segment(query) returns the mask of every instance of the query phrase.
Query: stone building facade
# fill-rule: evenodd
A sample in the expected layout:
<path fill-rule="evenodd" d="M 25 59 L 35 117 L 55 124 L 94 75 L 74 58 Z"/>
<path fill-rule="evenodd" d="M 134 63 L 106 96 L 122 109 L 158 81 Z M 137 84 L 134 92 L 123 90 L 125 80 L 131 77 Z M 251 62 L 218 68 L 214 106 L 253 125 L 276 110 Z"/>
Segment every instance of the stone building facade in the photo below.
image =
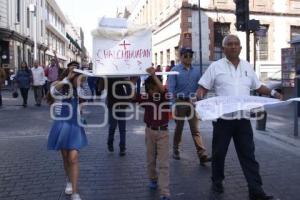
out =
<path fill-rule="evenodd" d="M 131 13 L 129 20 L 138 24 L 147 24 L 154 29 L 152 38 L 153 48 L 153 62 L 164 66 L 169 64 L 171 60 L 178 60 L 178 49 L 183 46 L 191 47 L 195 52 L 194 63 L 199 65 L 200 61 L 199 50 L 199 10 L 201 15 L 201 24 L 202 62 L 205 69 L 211 62 L 222 57 L 222 49 L 221 42 L 224 36 L 230 33 L 238 35 L 241 40 L 243 48 L 241 58 L 246 59 L 246 37 L 245 33 L 236 31 L 235 24 L 235 4 L 233 0 L 201 0 L 199 9 L 198 0 L 139 0 Z M 261 31 L 255 36 L 251 33 L 250 56 L 250 61 L 255 67 L 258 74 L 263 78 L 271 75 L 280 69 L 281 57 L 281 48 L 290 47 L 289 42 L 300 34 L 300 2 L 296 0 L 249 0 L 250 18 L 259 20 L 261 25 Z"/>
<path fill-rule="evenodd" d="M 26 61 L 30 67 L 31 66 L 34 58 L 34 34 L 36 31 L 37 51 L 37 58 L 42 65 L 48 65 L 50 59 L 54 56 L 53 52 L 55 51 L 60 62 L 61 67 L 65 66 L 69 60 L 67 52 L 70 46 L 77 53 L 79 52 L 73 48 L 80 49 L 78 57 L 87 57 L 82 53 L 86 53 L 83 40 L 84 36 L 82 31 L 79 27 L 76 30 L 72 29 L 70 34 L 72 37 L 67 38 L 66 26 L 70 23 L 66 18 L 64 13 L 57 4 L 55 0 L 0 0 L 0 64 L 5 70 L 8 76 L 16 72 L 19 67 L 21 62 Z M 35 5 L 36 14 L 30 9 L 30 5 Z M 79 62 L 82 59 L 78 59 Z M 77 39 L 78 43 L 75 42 Z"/>

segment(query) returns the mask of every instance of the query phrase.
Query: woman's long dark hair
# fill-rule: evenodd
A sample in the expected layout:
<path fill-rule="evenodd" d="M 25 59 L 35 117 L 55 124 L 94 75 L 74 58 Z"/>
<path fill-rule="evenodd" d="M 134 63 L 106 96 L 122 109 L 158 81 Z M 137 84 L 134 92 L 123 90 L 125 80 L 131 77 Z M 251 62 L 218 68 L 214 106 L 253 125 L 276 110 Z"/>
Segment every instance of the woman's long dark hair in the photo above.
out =
<path fill-rule="evenodd" d="M 20 69 L 22 69 L 22 65 L 25 64 L 25 71 L 28 73 L 30 73 L 30 70 L 28 66 L 26 61 L 22 61 L 21 64 Z"/>

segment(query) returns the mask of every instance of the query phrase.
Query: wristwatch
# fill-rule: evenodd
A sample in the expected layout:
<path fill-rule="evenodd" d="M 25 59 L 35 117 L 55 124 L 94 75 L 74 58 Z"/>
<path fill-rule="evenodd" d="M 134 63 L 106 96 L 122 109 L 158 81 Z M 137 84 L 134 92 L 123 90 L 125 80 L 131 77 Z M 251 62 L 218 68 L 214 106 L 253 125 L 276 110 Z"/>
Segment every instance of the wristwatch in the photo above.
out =
<path fill-rule="evenodd" d="M 277 91 L 273 89 L 272 91 L 271 89 L 271 93 L 270 93 L 272 97 L 276 97 L 275 96 L 277 92 Z"/>

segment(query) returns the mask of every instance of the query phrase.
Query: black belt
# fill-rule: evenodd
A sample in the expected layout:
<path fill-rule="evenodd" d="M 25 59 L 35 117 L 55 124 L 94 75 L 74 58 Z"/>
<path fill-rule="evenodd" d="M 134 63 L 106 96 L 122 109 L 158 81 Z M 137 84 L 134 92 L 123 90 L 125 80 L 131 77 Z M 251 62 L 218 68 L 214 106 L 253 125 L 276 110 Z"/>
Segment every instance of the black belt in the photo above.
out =
<path fill-rule="evenodd" d="M 164 131 L 168 130 L 168 125 L 159 126 L 157 127 L 153 127 L 148 125 L 146 126 L 152 130 Z"/>

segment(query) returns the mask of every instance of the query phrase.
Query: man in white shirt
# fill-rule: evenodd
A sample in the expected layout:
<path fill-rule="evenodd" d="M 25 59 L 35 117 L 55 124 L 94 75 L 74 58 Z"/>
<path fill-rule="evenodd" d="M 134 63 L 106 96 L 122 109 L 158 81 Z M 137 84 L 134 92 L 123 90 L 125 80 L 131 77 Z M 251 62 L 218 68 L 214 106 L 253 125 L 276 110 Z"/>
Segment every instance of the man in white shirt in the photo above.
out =
<path fill-rule="evenodd" d="M 266 195 L 262 187 L 262 181 L 259 172 L 259 165 L 255 158 L 254 150 L 255 148 L 253 137 L 253 133 L 250 121 L 246 116 L 243 116 L 243 112 L 239 112 L 224 116 L 213 122 L 212 160 L 212 182 L 213 180 L 212 191 L 219 193 L 223 193 L 224 189 L 222 183 L 224 178 L 224 163 L 230 141 L 232 137 L 239 160 L 248 184 L 250 200 L 270 200 L 274 197 Z M 223 51 L 226 57 L 211 64 L 199 81 L 199 88 L 197 91 L 197 96 L 203 98 L 209 90 L 214 89 L 217 96 L 239 96 L 250 95 L 250 90 L 256 90 L 258 93 L 266 95 L 271 95 L 281 100 L 281 94 L 272 91 L 265 86 L 261 84 L 250 64 L 246 61 L 240 59 L 239 56 L 241 49 L 240 41 L 238 37 L 234 35 L 227 35 L 223 41 Z"/>
<path fill-rule="evenodd" d="M 39 63 L 36 59 L 34 62 L 34 66 L 31 68 L 33 80 L 33 87 L 32 85 L 34 92 L 34 97 L 36 102 L 36 106 L 41 106 L 41 104 L 43 93 L 43 86 L 45 82 L 45 76 L 43 67 L 39 66 Z"/>

